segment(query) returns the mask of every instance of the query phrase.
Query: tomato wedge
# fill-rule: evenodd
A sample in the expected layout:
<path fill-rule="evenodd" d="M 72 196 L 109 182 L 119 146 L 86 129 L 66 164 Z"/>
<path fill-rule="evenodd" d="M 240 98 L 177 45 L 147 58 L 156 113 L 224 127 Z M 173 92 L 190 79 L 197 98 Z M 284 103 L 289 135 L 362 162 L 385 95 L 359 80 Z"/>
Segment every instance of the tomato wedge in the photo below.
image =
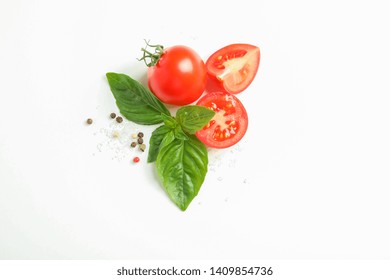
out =
<path fill-rule="evenodd" d="M 216 112 L 212 120 L 202 129 L 196 132 L 196 135 L 200 141 L 204 143 L 206 146 L 216 148 L 226 148 L 235 144 L 241 140 L 247 131 L 248 123 L 248 118 L 247 113 L 243 105 L 236 96 L 225 92 L 213 92 L 205 95 L 197 102 L 197 105 L 204 106 Z"/>
<path fill-rule="evenodd" d="M 260 61 L 260 49 L 255 46 L 247 44 L 231 44 L 220 49 L 211 55 L 206 62 L 207 71 L 210 77 L 218 81 L 222 89 L 230 93 L 236 94 L 241 92 L 247 88 L 252 82 L 257 73 Z"/>

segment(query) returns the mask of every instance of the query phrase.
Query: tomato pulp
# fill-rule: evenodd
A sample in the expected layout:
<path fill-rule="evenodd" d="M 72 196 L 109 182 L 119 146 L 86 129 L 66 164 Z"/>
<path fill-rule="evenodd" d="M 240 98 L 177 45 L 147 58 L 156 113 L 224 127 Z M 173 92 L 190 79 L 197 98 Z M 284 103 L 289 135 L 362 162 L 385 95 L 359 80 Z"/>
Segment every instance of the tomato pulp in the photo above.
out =
<path fill-rule="evenodd" d="M 247 113 L 243 105 L 236 96 L 225 92 L 214 92 L 204 95 L 197 103 L 197 105 L 204 106 L 216 112 L 216 113 L 210 122 L 202 129 L 196 132 L 197 138 L 207 146 L 215 148 L 226 148 L 235 144 L 241 140 L 247 131 L 248 123 L 248 118 Z"/>
<path fill-rule="evenodd" d="M 195 51 L 188 47 L 184 46 L 174 46 L 164 50 L 156 65 L 152 66 L 148 68 L 148 85 L 151 91 L 164 103 L 175 105 L 186 105 L 194 102 L 201 96 L 205 89 L 207 73 L 205 64 L 199 55 Z"/>
<path fill-rule="evenodd" d="M 219 84 L 220 88 L 227 92 L 235 94 L 239 93 L 246 89 L 252 82 L 257 73 L 260 61 L 260 49 L 255 46 L 247 44 L 231 44 L 220 49 L 211 55 L 206 62 L 207 73 L 212 80 L 212 82 L 216 82 Z"/>

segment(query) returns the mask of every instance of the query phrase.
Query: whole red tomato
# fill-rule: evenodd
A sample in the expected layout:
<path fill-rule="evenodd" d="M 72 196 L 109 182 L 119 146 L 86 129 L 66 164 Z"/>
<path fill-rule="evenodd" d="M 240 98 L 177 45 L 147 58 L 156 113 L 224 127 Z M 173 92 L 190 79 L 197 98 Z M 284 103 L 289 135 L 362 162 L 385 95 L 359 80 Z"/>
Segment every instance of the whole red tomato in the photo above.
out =
<path fill-rule="evenodd" d="M 161 48 L 157 54 L 152 54 L 148 52 L 146 56 L 156 60 L 150 66 L 147 73 L 148 77 L 148 85 L 151 91 L 164 103 L 175 105 L 186 105 L 194 102 L 201 96 L 205 89 L 207 72 L 206 69 L 205 64 L 200 56 L 192 49 L 188 47 L 180 45 L 174 46 L 164 49 L 158 45 L 156 46 Z"/>

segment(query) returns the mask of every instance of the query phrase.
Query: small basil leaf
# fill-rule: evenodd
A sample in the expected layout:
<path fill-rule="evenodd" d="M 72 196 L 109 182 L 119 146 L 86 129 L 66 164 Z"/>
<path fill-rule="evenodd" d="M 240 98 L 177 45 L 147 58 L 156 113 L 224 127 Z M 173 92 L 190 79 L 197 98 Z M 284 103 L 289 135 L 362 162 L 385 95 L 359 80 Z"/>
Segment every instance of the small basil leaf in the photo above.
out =
<path fill-rule="evenodd" d="M 190 135 L 188 141 L 176 139 L 161 149 L 158 155 L 156 163 L 158 174 L 169 197 L 181 210 L 185 211 L 199 191 L 207 173 L 208 163 L 207 149 L 194 135 Z"/>
<path fill-rule="evenodd" d="M 174 140 L 174 134 L 173 129 L 165 125 L 162 125 L 154 130 L 151 136 L 149 143 L 149 149 L 147 162 L 151 163 L 152 162 L 156 161 L 160 148 L 168 144 Z"/>
<path fill-rule="evenodd" d="M 188 140 L 188 137 L 186 133 L 185 133 L 180 125 L 179 125 L 175 127 L 173 131 L 174 133 L 174 137 L 177 139 L 184 140 Z"/>
<path fill-rule="evenodd" d="M 176 112 L 176 118 L 178 122 L 182 127 L 184 131 L 190 134 L 194 134 L 197 131 L 203 128 L 212 119 L 215 114 L 215 112 L 205 107 L 201 106 L 193 105 L 182 107 Z"/>
<path fill-rule="evenodd" d="M 170 113 L 163 103 L 156 98 L 150 91 L 137 81 L 124 74 L 108 73 L 106 75 L 112 92 L 116 100 L 116 102 L 121 114 L 129 120 L 139 124 L 151 125 L 163 122 L 162 115 L 163 114 L 170 116 Z"/>
<path fill-rule="evenodd" d="M 174 140 L 175 140 L 174 132 L 172 131 L 171 131 L 167 133 L 164 137 L 160 145 L 160 149 L 165 146 L 169 144 Z"/>
<path fill-rule="evenodd" d="M 162 117 L 163 121 L 165 125 L 171 128 L 175 128 L 177 126 L 177 122 L 175 118 L 169 115 L 167 115 L 163 114 Z"/>

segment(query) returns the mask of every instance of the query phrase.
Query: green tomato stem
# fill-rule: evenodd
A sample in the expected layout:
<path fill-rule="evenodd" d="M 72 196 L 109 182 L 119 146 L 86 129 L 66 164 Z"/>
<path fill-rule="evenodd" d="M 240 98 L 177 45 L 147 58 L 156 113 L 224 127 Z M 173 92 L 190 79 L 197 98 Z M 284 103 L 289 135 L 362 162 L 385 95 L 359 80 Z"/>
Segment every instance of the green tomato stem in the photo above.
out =
<path fill-rule="evenodd" d="M 163 54 L 164 52 L 164 47 L 161 45 L 152 45 L 148 43 L 150 42 L 145 40 L 146 44 L 146 46 L 145 48 L 141 48 L 142 53 L 143 51 L 143 56 L 139 59 L 137 60 L 142 61 L 144 61 L 147 67 L 151 67 L 156 65 Z M 148 47 L 154 48 L 154 53 L 151 52 L 147 50 L 147 46 Z"/>

